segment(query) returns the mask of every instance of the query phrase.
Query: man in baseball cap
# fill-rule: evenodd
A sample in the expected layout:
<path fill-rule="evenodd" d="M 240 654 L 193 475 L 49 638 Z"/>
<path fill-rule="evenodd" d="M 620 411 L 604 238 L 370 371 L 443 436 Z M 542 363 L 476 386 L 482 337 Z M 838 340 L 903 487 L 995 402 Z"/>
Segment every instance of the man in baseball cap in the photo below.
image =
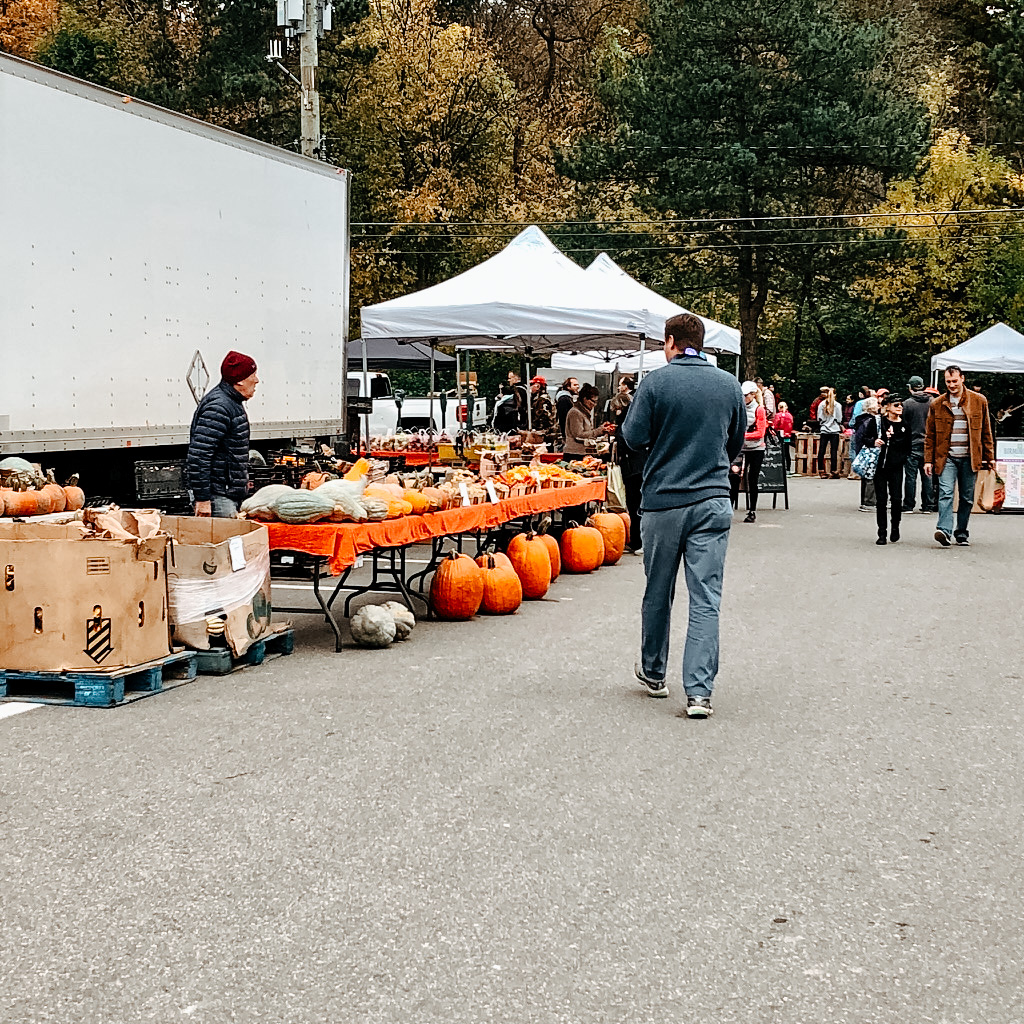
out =
<path fill-rule="evenodd" d="M 925 393 L 923 377 L 911 374 L 907 381 L 909 394 L 903 405 L 903 418 L 911 433 L 911 450 L 906 460 L 902 511 L 905 515 L 915 513 L 917 482 L 921 484 L 921 500 L 920 513 L 933 513 L 937 511 L 933 479 L 924 472 L 925 429 L 932 396 Z"/>
<path fill-rule="evenodd" d="M 554 434 L 555 414 L 554 405 L 547 389 L 547 382 L 545 376 L 537 375 L 530 380 L 531 390 L 531 414 L 532 430 L 546 436 Z"/>
<path fill-rule="evenodd" d="M 227 353 L 221 365 L 221 381 L 202 398 L 192 420 L 186 464 L 186 479 L 196 515 L 234 518 L 248 491 L 249 422 L 243 403 L 254 396 L 259 381 L 256 362 L 252 357 L 233 350 Z"/>

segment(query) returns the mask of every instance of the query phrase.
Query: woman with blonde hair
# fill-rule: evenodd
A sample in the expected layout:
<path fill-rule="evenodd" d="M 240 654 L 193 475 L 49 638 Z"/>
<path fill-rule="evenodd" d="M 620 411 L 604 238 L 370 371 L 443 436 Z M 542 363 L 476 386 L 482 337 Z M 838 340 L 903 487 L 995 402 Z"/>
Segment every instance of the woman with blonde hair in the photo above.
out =
<path fill-rule="evenodd" d="M 818 454 L 818 473 L 823 480 L 830 476 L 834 479 L 839 479 L 837 463 L 838 459 L 839 440 L 843 430 L 842 419 L 842 405 L 837 402 L 834 388 L 828 388 L 822 401 L 818 406 L 817 415 L 820 427 Z M 825 471 L 825 455 L 827 449 L 831 449 L 831 474 Z"/>

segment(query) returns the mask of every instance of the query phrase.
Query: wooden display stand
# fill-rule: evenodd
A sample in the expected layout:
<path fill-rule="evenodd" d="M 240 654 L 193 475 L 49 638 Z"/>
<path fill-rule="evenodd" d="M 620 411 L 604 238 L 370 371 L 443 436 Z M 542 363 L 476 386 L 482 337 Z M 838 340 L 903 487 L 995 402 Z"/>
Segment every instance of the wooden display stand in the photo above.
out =
<path fill-rule="evenodd" d="M 796 441 L 792 454 L 794 471 L 801 475 L 817 475 L 817 459 L 819 439 L 819 435 L 811 433 L 796 433 L 794 436 Z M 840 439 L 837 465 L 838 471 L 844 478 L 850 474 L 850 438 L 844 435 Z"/>

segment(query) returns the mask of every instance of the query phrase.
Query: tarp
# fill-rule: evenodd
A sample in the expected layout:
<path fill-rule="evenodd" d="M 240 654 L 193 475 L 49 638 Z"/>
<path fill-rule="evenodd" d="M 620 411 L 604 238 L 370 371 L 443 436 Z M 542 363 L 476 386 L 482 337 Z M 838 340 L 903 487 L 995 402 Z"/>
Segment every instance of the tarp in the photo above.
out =
<path fill-rule="evenodd" d="M 375 338 L 365 340 L 366 346 L 368 370 L 374 371 L 395 370 L 430 370 L 430 345 L 421 343 L 403 345 L 392 339 Z M 363 339 L 354 339 L 348 343 L 348 366 L 350 371 L 362 371 Z M 455 367 L 456 358 L 435 350 L 434 357 L 435 368 Z"/>
<path fill-rule="evenodd" d="M 362 335 L 366 338 L 388 338 L 403 342 L 436 338 L 462 347 L 503 348 L 540 353 L 595 349 L 637 350 L 651 318 L 644 304 L 630 304 L 563 254 L 537 226 L 529 226 L 498 254 L 456 277 L 420 291 L 361 309 Z M 660 346 L 661 327 L 655 335 Z"/>
<path fill-rule="evenodd" d="M 613 289 L 621 302 L 643 305 L 648 311 L 645 334 L 660 348 L 664 335 L 664 323 L 669 318 L 689 311 L 647 287 L 629 275 L 606 254 L 601 252 L 587 269 L 586 273 L 597 278 L 605 289 Z M 735 355 L 740 353 L 740 333 L 737 329 L 694 313 L 702 322 L 705 329 L 704 347 L 707 351 L 729 353 Z"/>
<path fill-rule="evenodd" d="M 959 345 L 931 358 L 931 368 L 934 375 L 951 365 L 956 365 L 965 371 L 1001 373 L 1024 373 L 1024 336 L 1004 323 L 1000 322 Z"/>

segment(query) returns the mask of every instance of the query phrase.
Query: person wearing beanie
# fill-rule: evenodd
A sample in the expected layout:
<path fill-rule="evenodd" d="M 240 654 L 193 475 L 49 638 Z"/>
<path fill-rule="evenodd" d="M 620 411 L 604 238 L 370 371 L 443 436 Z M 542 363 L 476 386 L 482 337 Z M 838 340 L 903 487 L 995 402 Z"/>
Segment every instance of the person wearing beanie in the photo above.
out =
<path fill-rule="evenodd" d="M 936 501 L 932 479 L 924 471 L 925 430 L 932 396 L 926 393 L 923 378 L 914 374 L 908 378 L 909 394 L 903 405 L 903 419 L 911 432 L 911 449 L 906 459 L 903 502 L 902 510 L 905 515 L 915 513 L 917 483 L 920 479 L 921 491 L 920 513 L 933 513 L 937 511 Z"/>
<path fill-rule="evenodd" d="M 192 420 L 186 464 L 186 479 L 196 516 L 234 518 L 248 491 L 249 422 L 243 403 L 253 396 L 259 382 L 256 363 L 250 356 L 231 350 L 222 361 L 220 382 L 201 399 Z"/>
<path fill-rule="evenodd" d="M 545 377 L 537 375 L 531 379 L 531 422 L 533 431 L 543 435 L 553 441 L 555 437 L 555 427 L 556 417 L 554 405 L 547 390 L 547 382 Z"/>

